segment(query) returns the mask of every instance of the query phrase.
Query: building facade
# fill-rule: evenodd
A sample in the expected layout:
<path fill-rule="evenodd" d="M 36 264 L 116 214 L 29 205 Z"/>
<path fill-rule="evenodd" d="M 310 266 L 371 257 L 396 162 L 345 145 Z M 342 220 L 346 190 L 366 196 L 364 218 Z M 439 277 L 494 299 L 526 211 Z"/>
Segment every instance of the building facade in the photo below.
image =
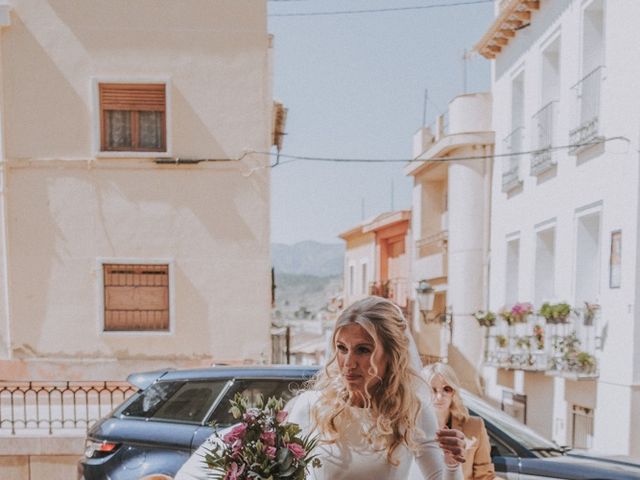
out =
<path fill-rule="evenodd" d="M 490 333 L 485 373 L 488 395 L 506 404 L 529 425 L 560 444 L 615 454 L 640 456 L 640 336 L 638 230 L 639 199 L 638 136 L 640 121 L 637 107 L 640 95 L 635 87 L 640 67 L 640 43 L 635 23 L 640 17 L 640 4 L 632 0 L 504 0 L 495 2 L 496 19 L 475 48 L 492 62 L 493 125 L 496 137 L 496 157 L 492 185 L 489 307 L 495 312 L 502 311 Z"/>
<path fill-rule="evenodd" d="M 488 278 L 490 187 L 494 137 L 491 128 L 491 95 L 486 93 L 459 95 L 450 102 L 447 112 L 438 117 L 434 127 L 421 128 L 414 136 L 413 161 L 405 167 L 405 173 L 413 177 L 412 232 L 411 296 L 416 306 L 417 286 L 426 282 L 434 290 L 435 297 L 432 309 L 426 312 L 415 307 L 413 314 L 413 323 L 420 352 L 427 359 L 446 359 L 458 372 L 464 385 L 469 389 L 477 391 L 483 358 L 484 333 L 471 314 L 486 307 L 487 299 L 485 295 Z"/>
<path fill-rule="evenodd" d="M 269 150 L 279 144 L 285 110 L 272 102 L 271 38 L 266 29 L 266 1 L 244 0 L 195 1 L 121 0 L 62 1 L 2 0 L 0 4 L 0 226 L 0 378 L 4 380 L 73 381 L 124 380 L 132 370 L 203 365 L 219 362 L 268 362 L 270 357 L 270 309 L 271 293 L 269 223 L 270 195 Z M 17 471 L 50 467 L 11 462 Z M 53 469 L 47 478 L 58 478 Z"/>
<path fill-rule="evenodd" d="M 355 227 L 339 235 L 346 243 L 343 299 L 345 307 L 360 299 L 370 295 L 376 295 L 391 299 L 408 315 L 410 308 L 409 280 L 410 264 L 410 234 L 411 212 L 407 210 L 387 212 L 362 222 Z"/>

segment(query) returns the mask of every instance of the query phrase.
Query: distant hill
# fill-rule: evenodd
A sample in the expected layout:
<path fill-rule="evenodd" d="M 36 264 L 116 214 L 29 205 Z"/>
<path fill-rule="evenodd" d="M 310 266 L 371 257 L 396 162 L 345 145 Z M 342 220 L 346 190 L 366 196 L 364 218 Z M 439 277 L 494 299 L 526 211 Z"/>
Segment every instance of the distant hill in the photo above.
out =
<path fill-rule="evenodd" d="M 276 308 L 284 312 L 291 312 L 296 310 L 300 307 L 304 307 L 312 312 L 316 312 L 328 303 L 331 298 L 342 291 L 342 282 L 345 245 L 337 244 L 328 244 L 312 241 L 304 241 L 292 245 L 280 244 L 276 243 L 272 244 L 272 261 L 275 272 L 276 294 Z"/>
<path fill-rule="evenodd" d="M 312 241 L 304 241 L 291 245 L 282 244 L 276 243 L 272 244 L 272 263 L 277 274 L 281 273 L 301 275 L 310 275 L 322 277 L 342 275 L 345 248 L 343 244 L 329 244 Z"/>

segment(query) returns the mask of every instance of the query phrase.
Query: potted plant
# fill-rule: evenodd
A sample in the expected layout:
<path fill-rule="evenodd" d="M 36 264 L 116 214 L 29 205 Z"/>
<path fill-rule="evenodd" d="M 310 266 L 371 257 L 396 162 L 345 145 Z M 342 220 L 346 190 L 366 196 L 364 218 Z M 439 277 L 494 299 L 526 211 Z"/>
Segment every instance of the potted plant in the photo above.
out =
<path fill-rule="evenodd" d="M 580 372 L 587 373 L 592 373 L 595 371 L 596 363 L 595 357 L 587 352 L 583 351 L 579 351 L 576 355 L 575 359 L 578 368 Z"/>
<path fill-rule="evenodd" d="M 504 335 L 503 335 L 499 334 L 501 335 L 496 335 L 495 339 L 497 344 L 499 348 L 506 348 L 508 344 L 508 338 Z"/>
<path fill-rule="evenodd" d="M 496 319 L 496 315 L 492 311 L 488 311 L 478 310 L 473 315 L 478 322 L 481 327 L 494 327 Z"/>
<path fill-rule="evenodd" d="M 567 303 L 563 302 L 554 304 L 546 302 L 539 308 L 538 314 L 546 319 L 547 323 L 552 324 L 563 324 L 567 323 L 569 314 L 571 313 L 571 306 Z"/>
<path fill-rule="evenodd" d="M 525 350 L 529 350 L 531 346 L 530 340 L 528 336 L 518 336 L 520 337 L 516 337 L 516 344 L 517 348 Z"/>
<path fill-rule="evenodd" d="M 515 319 L 515 323 L 526 323 L 528 316 L 533 313 L 533 305 L 528 302 L 520 302 L 515 304 L 514 304 L 511 310 L 512 315 Z"/>
<path fill-rule="evenodd" d="M 542 325 L 538 324 L 533 327 L 533 335 L 536 342 L 536 348 L 539 350 L 543 350 L 545 345 L 544 340 L 544 329 Z"/>

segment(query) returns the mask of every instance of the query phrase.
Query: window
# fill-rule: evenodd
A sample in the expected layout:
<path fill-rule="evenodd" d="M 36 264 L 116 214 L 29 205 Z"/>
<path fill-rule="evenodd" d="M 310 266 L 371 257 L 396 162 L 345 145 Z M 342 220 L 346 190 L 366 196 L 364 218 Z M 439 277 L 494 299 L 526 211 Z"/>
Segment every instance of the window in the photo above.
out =
<path fill-rule="evenodd" d="M 166 85 L 162 83 L 99 83 L 100 118 L 100 151 L 149 152 L 166 152 Z"/>
<path fill-rule="evenodd" d="M 361 266 L 361 291 L 364 295 L 368 293 L 368 287 L 367 289 L 368 283 L 367 266 L 367 262 L 363 262 Z"/>
<path fill-rule="evenodd" d="M 140 265 L 134 264 L 103 264 L 104 290 L 104 331 L 169 331 L 169 269 L 167 264 Z"/>
<path fill-rule="evenodd" d="M 355 266 L 353 265 L 349 265 L 349 295 L 354 295 L 355 291 Z"/>
<path fill-rule="evenodd" d="M 218 426 L 226 426 L 231 425 L 237 422 L 229 411 L 229 402 L 234 398 L 236 394 L 242 394 L 248 401 L 250 407 L 255 407 L 260 396 L 264 401 L 272 397 L 281 398 L 286 402 L 292 398 L 300 389 L 302 386 L 301 382 L 288 379 L 243 379 L 241 380 L 236 380 L 233 385 L 219 402 L 213 414 L 209 421 L 214 420 Z"/>
<path fill-rule="evenodd" d="M 505 305 L 512 305 L 518 301 L 519 289 L 519 262 L 520 242 L 518 238 L 507 241 L 506 273 L 505 296 Z"/>
<path fill-rule="evenodd" d="M 121 415 L 128 417 L 165 420 L 192 423 L 201 423 L 213 404 L 220 394 L 228 380 L 218 380 L 216 381 L 188 382 L 159 382 L 154 384 L 139 395 L 133 397 L 131 402 L 126 405 L 121 411 Z"/>
<path fill-rule="evenodd" d="M 535 284 L 535 290 L 534 301 L 536 305 L 542 305 L 543 302 L 553 300 L 555 296 L 555 228 L 551 227 L 537 232 L 536 237 Z"/>

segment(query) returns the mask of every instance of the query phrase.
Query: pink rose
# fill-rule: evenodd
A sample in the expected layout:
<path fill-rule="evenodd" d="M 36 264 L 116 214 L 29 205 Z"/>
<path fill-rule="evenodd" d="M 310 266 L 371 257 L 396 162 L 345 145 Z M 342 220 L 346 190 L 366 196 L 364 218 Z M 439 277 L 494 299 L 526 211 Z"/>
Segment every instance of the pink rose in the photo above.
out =
<path fill-rule="evenodd" d="M 223 436 L 223 441 L 228 444 L 231 444 L 238 440 L 243 439 L 247 429 L 247 424 L 241 423 L 232 428 L 232 430 Z"/>
<path fill-rule="evenodd" d="M 238 480 L 243 472 L 244 470 L 244 465 L 240 467 L 234 462 L 230 465 L 230 469 L 226 474 L 224 478 L 224 480 Z"/>
<path fill-rule="evenodd" d="M 291 444 L 287 444 L 287 448 L 289 449 L 296 459 L 300 459 L 304 457 L 306 455 L 306 451 L 303 448 L 303 447 L 299 445 L 294 443 L 289 443 Z"/>
<path fill-rule="evenodd" d="M 280 410 L 276 415 L 276 419 L 277 423 L 283 423 L 288 417 L 288 412 L 284 410 Z"/>
<path fill-rule="evenodd" d="M 270 459 L 274 459 L 276 455 L 276 448 L 272 446 L 269 446 L 264 449 L 264 451 L 266 456 Z"/>
<path fill-rule="evenodd" d="M 271 446 L 275 445 L 276 436 L 275 432 L 269 431 L 267 432 L 263 432 L 260 436 L 260 440 L 264 443 L 269 446 Z"/>

